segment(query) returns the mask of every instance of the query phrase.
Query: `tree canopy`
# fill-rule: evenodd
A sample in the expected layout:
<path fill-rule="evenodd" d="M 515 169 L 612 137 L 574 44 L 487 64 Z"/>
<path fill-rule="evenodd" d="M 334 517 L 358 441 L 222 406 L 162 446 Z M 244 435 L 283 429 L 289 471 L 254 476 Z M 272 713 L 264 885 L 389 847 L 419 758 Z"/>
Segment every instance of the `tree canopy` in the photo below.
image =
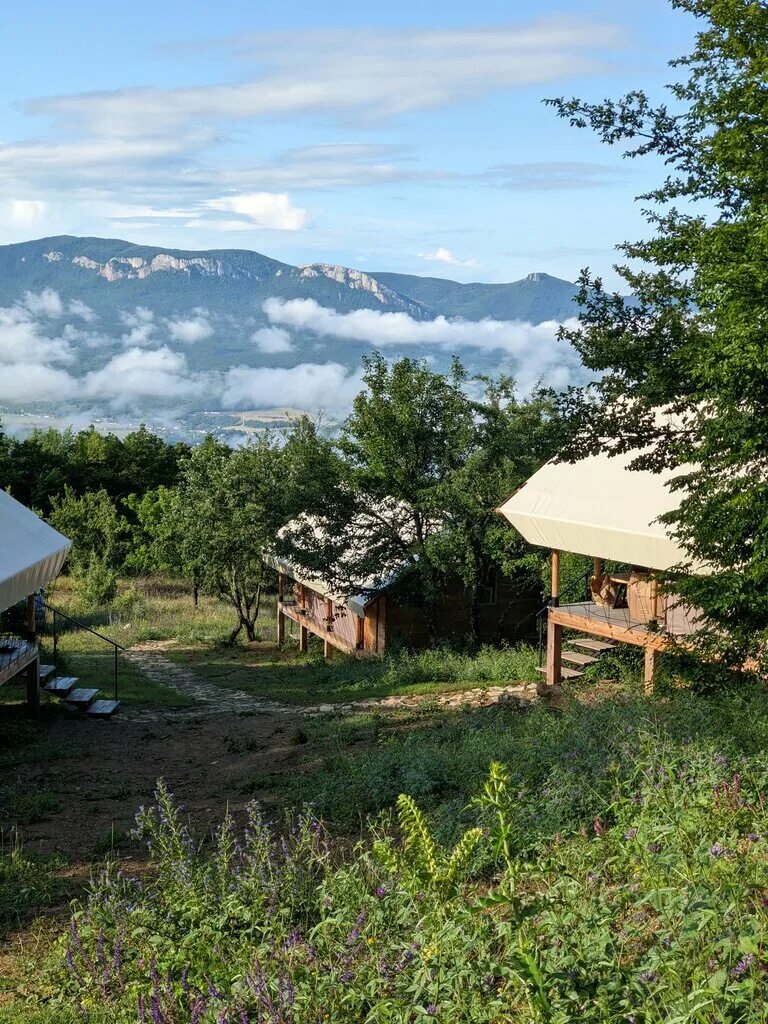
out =
<path fill-rule="evenodd" d="M 765 663 L 768 634 L 768 259 L 768 5 L 754 0 L 673 0 L 673 6 L 692 14 L 701 24 L 692 53 L 671 63 L 680 76 L 670 87 L 671 102 L 655 105 L 642 90 L 598 104 L 562 99 L 549 102 L 576 127 L 592 129 L 605 144 L 623 146 L 628 158 L 661 158 L 669 172 L 656 188 L 640 198 L 651 231 L 648 238 L 619 246 L 626 262 L 616 268 L 631 293 L 631 299 L 605 290 L 600 279 L 585 271 L 581 278 L 582 315 L 577 329 L 562 331 L 596 377 L 588 387 L 569 390 L 560 403 L 574 428 L 570 458 L 598 449 L 636 450 L 638 466 L 680 468 L 681 509 L 667 518 L 693 561 L 710 563 L 711 576 L 681 576 L 675 585 L 687 602 L 705 611 L 701 640 L 735 665 L 751 656 Z"/>

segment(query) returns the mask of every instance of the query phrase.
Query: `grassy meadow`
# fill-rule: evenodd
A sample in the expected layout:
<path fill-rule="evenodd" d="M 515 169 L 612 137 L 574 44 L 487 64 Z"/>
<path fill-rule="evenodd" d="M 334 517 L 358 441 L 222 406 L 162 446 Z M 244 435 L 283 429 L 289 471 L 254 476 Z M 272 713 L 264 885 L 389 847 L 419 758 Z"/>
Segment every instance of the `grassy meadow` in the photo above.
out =
<path fill-rule="evenodd" d="M 161 781 L 152 800 L 135 801 L 136 832 L 93 836 L 89 858 L 72 861 L 21 841 L 38 823 L 54 820 L 72 793 L 55 788 L 58 767 L 74 754 L 67 741 L 17 717 L 0 727 L 0 766 L 10 780 L 0 788 L 0 817 L 19 826 L 5 835 L 0 853 L 0 1024 L 359 1024 L 414 1024 L 428 1020 L 490 1024 L 593 1022 L 601 1024 L 744 1024 L 768 1017 L 768 693 L 756 682 L 723 683 L 712 671 L 665 658 L 656 697 L 642 696 L 636 652 L 616 652 L 586 673 L 559 714 L 540 704 L 445 708 L 429 694 L 535 679 L 535 652 L 529 648 L 395 654 L 377 663 L 299 654 L 289 641 L 281 651 L 272 640 L 274 606 L 268 600 L 258 642 L 225 647 L 231 616 L 221 603 L 203 597 L 197 610 L 185 590 L 162 579 L 122 584 L 113 609 L 100 614 L 82 606 L 77 591 L 64 579 L 49 600 L 125 646 L 148 640 L 171 641 L 163 653 L 215 685 L 295 705 L 296 719 L 276 732 L 291 758 L 241 778 L 237 813 L 203 830 Z M 249 762 L 267 734 L 244 740 L 243 717 L 230 716 L 200 764 Z M 66 630 L 61 637 L 62 662 L 86 680 L 107 669 L 97 638 Z M 301 717 L 301 705 L 342 702 L 398 693 L 423 694 L 421 705 Z M 172 710 L 184 699 L 134 670 L 125 674 L 126 704 Z M 148 725 L 142 739 L 162 752 L 175 728 L 169 718 L 159 731 Z M 106 802 L 133 800 L 133 791 L 118 777 L 106 791 Z M 32 789 L 12 781 L 28 770 L 31 758 L 44 784 Z M 205 743 L 205 716 L 191 734 L 196 747 Z M 82 757 L 91 756 L 92 733 L 83 733 Z"/>

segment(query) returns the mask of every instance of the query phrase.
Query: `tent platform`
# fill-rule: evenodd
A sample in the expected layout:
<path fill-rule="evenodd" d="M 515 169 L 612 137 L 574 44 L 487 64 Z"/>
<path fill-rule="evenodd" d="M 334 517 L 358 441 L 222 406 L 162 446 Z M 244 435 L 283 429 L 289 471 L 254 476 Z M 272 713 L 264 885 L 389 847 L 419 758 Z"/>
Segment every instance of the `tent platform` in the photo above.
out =
<path fill-rule="evenodd" d="M 636 621 L 630 618 L 628 609 L 609 608 L 589 602 L 550 607 L 548 611 L 548 622 L 570 629 L 574 629 L 606 640 L 632 644 L 643 647 L 650 647 L 656 650 L 665 650 L 669 645 L 669 636 L 665 632 L 649 630 L 648 624 Z"/>
<path fill-rule="evenodd" d="M 36 644 L 20 639 L 0 638 L 0 685 L 9 681 L 35 661 L 38 657 L 38 649 Z"/>

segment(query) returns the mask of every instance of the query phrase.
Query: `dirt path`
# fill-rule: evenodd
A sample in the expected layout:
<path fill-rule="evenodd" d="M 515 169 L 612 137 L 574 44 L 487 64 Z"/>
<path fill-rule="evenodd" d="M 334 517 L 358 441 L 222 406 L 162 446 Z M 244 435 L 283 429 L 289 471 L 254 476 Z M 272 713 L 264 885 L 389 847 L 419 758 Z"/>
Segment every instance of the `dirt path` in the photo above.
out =
<path fill-rule="evenodd" d="M 236 714 L 244 712 L 279 715 L 294 715 L 298 713 L 309 716 L 334 712 L 346 713 L 379 709 L 383 710 L 412 707 L 427 703 L 444 707 L 470 706 L 475 707 L 486 706 L 500 702 L 530 699 L 535 695 L 535 687 L 531 684 L 490 687 L 423 695 L 395 695 L 382 698 L 372 698 L 345 703 L 325 703 L 300 707 L 255 697 L 245 691 L 228 689 L 206 681 L 190 669 L 171 660 L 163 653 L 175 645 L 174 641 L 146 641 L 127 650 L 124 655 L 152 680 L 196 701 L 196 707 L 191 709 L 135 710 L 126 709 L 123 714 L 135 720 L 156 721 L 199 715 L 203 709 L 205 713 Z"/>

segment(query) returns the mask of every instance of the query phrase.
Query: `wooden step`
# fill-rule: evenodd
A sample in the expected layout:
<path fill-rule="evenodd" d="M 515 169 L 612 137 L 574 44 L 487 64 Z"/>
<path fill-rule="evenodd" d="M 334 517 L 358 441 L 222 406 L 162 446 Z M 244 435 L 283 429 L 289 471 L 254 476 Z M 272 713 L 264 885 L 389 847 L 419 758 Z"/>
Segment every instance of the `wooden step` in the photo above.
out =
<path fill-rule="evenodd" d="M 563 651 L 561 656 L 563 660 L 575 665 L 585 667 L 589 665 L 597 663 L 598 658 L 581 652 L 571 651 Z"/>
<path fill-rule="evenodd" d="M 67 695 L 66 702 L 69 705 L 78 709 L 85 709 L 91 704 L 99 692 L 98 688 L 82 688 L 73 690 Z"/>
<path fill-rule="evenodd" d="M 64 698 L 66 698 L 76 686 L 78 681 L 76 677 L 65 676 L 63 677 L 56 677 L 52 679 L 43 687 L 43 691 L 50 694 Z"/>
<path fill-rule="evenodd" d="M 87 715 L 94 717 L 110 717 L 120 707 L 120 702 L 112 699 L 100 699 L 94 701 L 87 709 Z"/>
<path fill-rule="evenodd" d="M 39 676 L 40 684 L 43 685 L 54 675 L 56 670 L 54 665 L 42 664 L 39 667 Z"/>
<path fill-rule="evenodd" d="M 612 643 L 590 638 L 579 638 L 575 639 L 569 639 L 569 643 L 588 650 L 600 653 L 607 651 L 614 650 L 617 646 Z"/>
<path fill-rule="evenodd" d="M 561 669 L 561 677 L 567 679 L 581 678 L 584 674 L 582 672 L 563 666 Z M 546 675 L 547 671 L 545 667 L 538 667 L 537 671 L 545 675 Z"/>

